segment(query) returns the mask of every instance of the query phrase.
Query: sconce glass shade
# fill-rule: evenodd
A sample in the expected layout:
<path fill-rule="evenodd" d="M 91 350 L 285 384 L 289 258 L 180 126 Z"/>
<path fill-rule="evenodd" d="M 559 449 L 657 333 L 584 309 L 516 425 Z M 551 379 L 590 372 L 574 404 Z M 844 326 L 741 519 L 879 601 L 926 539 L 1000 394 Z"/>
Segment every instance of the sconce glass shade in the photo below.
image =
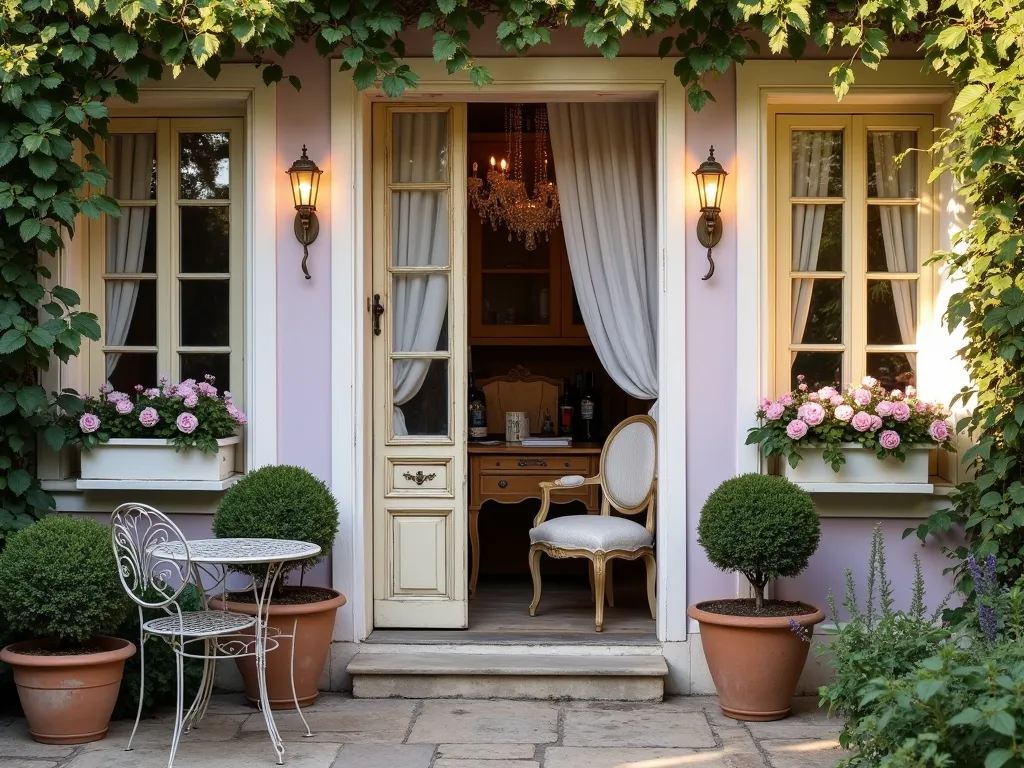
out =
<path fill-rule="evenodd" d="M 307 157 L 307 147 L 303 144 L 301 157 L 293 163 L 287 172 L 290 178 L 295 209 L 310 211 L 315 210 L 318 194 L 319 185 L 322 172 L 314 162 Z"/>
<path fill-rule="evenodd" d="M 721 204 L 725 178 L 728 174 L 714 156 L 714 150 L 713 145 L 710 150 L 709 158 L 693 173 L 697 181 L 701 210 L 706 211 L 710 210 L 717 211 L 721 209 Z"/>

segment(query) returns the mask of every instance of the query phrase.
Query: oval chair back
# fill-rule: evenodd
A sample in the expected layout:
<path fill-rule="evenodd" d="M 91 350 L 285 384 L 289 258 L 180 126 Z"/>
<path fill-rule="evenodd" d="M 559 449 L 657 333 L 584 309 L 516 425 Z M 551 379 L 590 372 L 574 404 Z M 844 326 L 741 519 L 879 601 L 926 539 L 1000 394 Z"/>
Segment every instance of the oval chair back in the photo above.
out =
<path fill-rule="evenodd" d="M 657 449 L 656 424 L 650 416 L 640 415 L 628 418 L 615 427 L 607 440 L 602 454 L 600 472 L 606 505 L 601 514 L 610 514 L 609 506 L 622 513 L 632 515 L 648 509 L 648 530 L 653 533 L 653 496 L 655 492 L 657 469 Z"/>
<path fill-rule="evenodd" d="M 147 505 L 139 503 L 125 503 L 116 508 L 112 514 L 110 523 L 112 542 L 119 578 L 129 597 L 141 608 L 162 608 L 169 611 L 171 605 L 180 613 L 177 600 L 188 586 L 191 566 L 187 541 L 180 530 L 166 515 Z M 182 560 L 169 560 L 155 554 L 155 549 L 167 545 L 183 549 L 186 557 Z"/>

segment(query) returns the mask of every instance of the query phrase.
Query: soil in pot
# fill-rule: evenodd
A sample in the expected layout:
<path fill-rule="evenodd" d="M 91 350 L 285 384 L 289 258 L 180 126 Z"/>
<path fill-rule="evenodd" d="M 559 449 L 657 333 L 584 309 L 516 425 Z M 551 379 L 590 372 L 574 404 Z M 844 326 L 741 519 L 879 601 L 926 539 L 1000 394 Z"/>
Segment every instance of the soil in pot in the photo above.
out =
<path fill-rule="evenodd" d="M 125 660 L 135 654 L 136 646 L 127 640 L 102 636 L 89 644 L 91 652 L 71 653 L 49 647 L 37 641 L 27 641 L 10 645 L 0 651 L 0 659 L 14 669 L 14 678 L 32 738 L 38 742 L 50 744 L 83 744 L 101 739 L 106 735 L 123 674 Z"/>
<path fill-rule="evenodd" d="M 313 702 L 319 694 L 318 684 L 329 653 L 337 610 L 347 601 L 343 594 L 334 590 L 320 587 L 286 587 L 272 600 L 268 622 L 268 634 L 271 638 L 276 634 L 295 635 L 294 665 L 295 699 L 292 694 L 290 667 L 292 660 L 292 638 L 278 639 L 279 647 L 268 653 L 266 663 L 267 691 L 272 709 L 294 709 L 296 697 L 300 706 L 304 707 Z M 244 657 L 235 659 L 246 688 L 246 698 L 251 705 L 258 706 L 259 695 L 255 657 Z M 243 593 L 229 593 L 227 601 L 210 600 L 211 607 L 254 616 L 256 612 L 255 599 L 251 591 Z"/>
<path fill-rule="evenodd" d="M 754 721 L 778 720 L 788 716 L 796 686 L 806 661 L 814 625 L 824 620 L 824 614 L 814 606 L 786 601 L 764 601 L 761 612 L 754 612 L 754 600 L 720 600 L 689 606 L 688 615 L 700 622 L 701 642 L 724 714 L 735 719 Z M 791 621 L 802 627 L 806 640 L 795 632 Z"/>

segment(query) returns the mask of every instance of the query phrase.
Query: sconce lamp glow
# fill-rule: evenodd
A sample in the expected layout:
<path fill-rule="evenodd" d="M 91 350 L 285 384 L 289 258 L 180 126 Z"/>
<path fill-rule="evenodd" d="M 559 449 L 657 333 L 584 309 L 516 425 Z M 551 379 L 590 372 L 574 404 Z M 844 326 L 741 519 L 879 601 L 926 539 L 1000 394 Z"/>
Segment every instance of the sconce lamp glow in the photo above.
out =
<path fill-rule="evenodd" d="M 714 273 L 715 267 L 711 254 L 712 248 L 718 244 L 722 235 L 722 223 L 720 217 L 721 204 L 725 178 L 728 174 L 714 156 L 714 147 L 711 146 L 709 156 L 694 173 L 697 183 L 702 216 L 697 227 L 697 234 L 699 242 L 708 249 L 709 270 L 702 280 L 709 280 Z"/>
<path fill-rule="evenodd" d="M 307 157 L 307 147 L 303 144 L 301 157 L 293 163 L 287 172 L 289 176 L 293 195 L 294 206 L 297 212 L 294 227 L 294 233 L 303 247 L 302 270 L 307 280 L 311 277 L 307 268 L 308 246 L 315 241 L 319 233 L 319 225 L 315 212 L 318 193 L 322 172 L 314 162 Z"/>

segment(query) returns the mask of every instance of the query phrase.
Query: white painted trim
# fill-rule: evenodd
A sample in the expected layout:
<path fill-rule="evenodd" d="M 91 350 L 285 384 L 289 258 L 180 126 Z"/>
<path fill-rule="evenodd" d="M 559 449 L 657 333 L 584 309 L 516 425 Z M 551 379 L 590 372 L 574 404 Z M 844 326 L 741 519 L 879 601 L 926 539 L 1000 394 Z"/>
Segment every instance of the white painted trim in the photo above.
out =
<path fill-rule="evenodd" d="M 686 608 L 685 347 L 686 233 L 683 215 L 689 184 L 685 139 L 685 93 L 672 73 L 672 63 L 657 59 L 529 59 L 479 60 L 494 76 L 494 84 L 482 90 L 471 84 L 466 73 L 450 77 L 442 66 L 428 60 L 408 61 L 421 80 L 408 99 L 487 100 L 576 100 L 641 99 L 658 101 L 659 181 L 660 327 L 673 332 L 659 334 L 659 461 L 660 465 L 657 536 L 659 553 L 657 634 L 660 640 L 686 640 Z M 370 492 L 365 475 L 373 451 L 366 423 L 369 393 L 368 370 L 364 357 L 369 330 L 364 307 L 367 294 L 365 257 L 367 240 L 363 196 L 368 101 L 384 97 L 376 92 L 356 93 L 348 73 L 333 72 L 331 81 L 332 185 L 332 394 L 332 487 L 342 503 L 343 518 L 333 561 L 334 586 L 350 596 L 351 618 L 341 616 L 335 631 L 336 640 L 364 639 L 372 628 L 370 557 Z"/>

